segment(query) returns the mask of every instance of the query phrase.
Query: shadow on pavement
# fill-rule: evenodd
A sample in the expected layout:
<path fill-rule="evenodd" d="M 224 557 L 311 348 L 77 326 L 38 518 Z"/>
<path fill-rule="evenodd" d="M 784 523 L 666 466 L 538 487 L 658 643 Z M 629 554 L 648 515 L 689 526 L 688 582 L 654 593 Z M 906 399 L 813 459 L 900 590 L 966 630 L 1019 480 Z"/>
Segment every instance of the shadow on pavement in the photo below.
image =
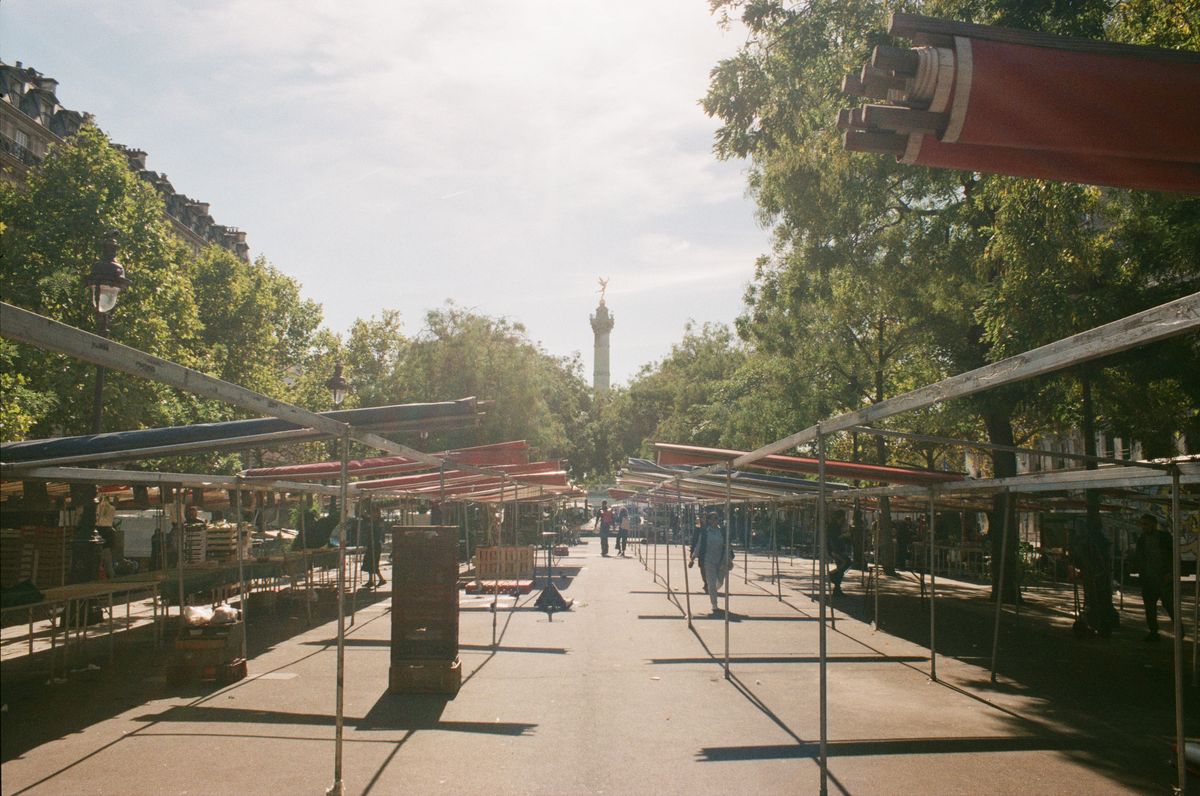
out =
<path fill-rule="evenodd" d="M 1057 736 L 987 736 L 981 737 L 878 739 L 863 739 L 827 742 L 828 757 L 846 757 L 904 755 L 965 754 L 1005 752 L 1054 751 L 1086 748 L 1095 745 L 1094 739 Z M 707 747 L 700 750 L 696 759 L 706 762 L 720 762 L 800 758 L 815 759 L 819 756 L 819 742 L 803 742 L 796 744 L 745 746 Z"/>

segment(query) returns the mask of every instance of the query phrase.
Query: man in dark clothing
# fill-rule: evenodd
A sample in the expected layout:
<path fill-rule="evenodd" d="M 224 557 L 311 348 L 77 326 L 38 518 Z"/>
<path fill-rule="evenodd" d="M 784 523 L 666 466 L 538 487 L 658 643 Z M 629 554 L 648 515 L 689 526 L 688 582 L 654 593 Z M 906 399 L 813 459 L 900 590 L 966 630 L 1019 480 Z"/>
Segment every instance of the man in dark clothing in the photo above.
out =
<path fill-rule="evenodd" d="M 1148 631 L 1145 640 L 1152 643 L 1159 640 L 1157 613 L 1157 604 L 1161 600 L 1168 617 L 1173 620 L 1173 575 L 1172 558 L 1174 554 L 1171 534 L 1158 529 L 1157 519 L 1151 514 L 1143 514 L 1141 518 L 1141 534 L 1136 543 L 1135 556 L 1143 598 L 1145 615 Z"/>
<path fill-rule="evenodd" d="M 369 575 L 365 587 L 369 589 L 386 584 L 381 567 L 381 555 L 383 544 L 384 522 L 380 508 L 372 507 L 368 513 L 365 543 L 366 548 L 362 568 Z"/>
<path fill-rule="evenodd" d="M 847 571 L 850 567 L 852 559 L 852 541 L 848 530 L 841 527 L 839 522 L 830 527 L 828 536 L 829 556 L 835 565 L 835 569 L 831 575 L 830 580 L 833 587 L 833 596 L 843 596 L 841 584 Z"/>

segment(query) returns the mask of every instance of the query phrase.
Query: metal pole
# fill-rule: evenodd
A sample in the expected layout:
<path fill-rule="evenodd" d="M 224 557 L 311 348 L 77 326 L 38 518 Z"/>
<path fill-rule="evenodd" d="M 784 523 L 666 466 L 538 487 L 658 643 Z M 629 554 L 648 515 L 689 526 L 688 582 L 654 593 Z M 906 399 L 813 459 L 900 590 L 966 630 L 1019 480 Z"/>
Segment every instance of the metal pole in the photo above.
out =
<path fill-rule="evenodd" d="M 828 796 L 827 745 L 828 739 L 827 728 L 828 711 L 827 698 L 828 689 L 827 678 L 827 641 L 826 618 L 827 587 L 826 490 L 825 459 L 825 438 L 818 423 L 817 441 L 818 455 L 818 477 L 817 540 L 819 552 L 819 738 L 820 791 L 821 796 Z"/>
<path fill-rule="evenodd" d="M 744 569 L 743 575 L 744 585 L 748 584 L 748 562 L 751 545 L 751 537 L 752 533 L 751 520 L 752 511 L 750 503 L 744 503 L 742 507 L 744 516 L 744 531 L 745 553 L 743 561 Z"/>
<path fill-rule="evenodd" d="M 657 565 L 658 555 L 658 549 L 659 541 L 658 534 L 654 532 L 653 540 L 654 538 L 653 547 L 653 567 L 654 579 L 657 583 L 658 577 Z"/>
<path fill-rule="evenodd" d="M 781 572 L 778 549 L 778 532 L 779 508 L 777 504 L 771 514 L 772 540 L 772 558 L 773 564 L 772 569 L 777 588 L 777 599 L 782 600 Z"/>
<path fill-rule="evenodd" d="M 1172 467 L 1171 520 L 1173 544 L 1172 567 L 1173 591 L 1173 609 L 1172 614 L 1175 711 L 1176 758 L 1178 777 L 1178 793 L 1187 793 L 1186 740 L 1184 734 L 1183 647 L 1182 627 L 1181 536 L 1182 530 L 1180 520 L 1180 472 L 1178 466 Z"/>
<path fill-rule="evenodd" d="M 304 591 L 303 595 L 305 606 L 307 626 L 312 627 L 312 578 L 306 540 L 306 518 L 309 495 L 302 495 L 300 504 L 299 525 L 299 537 L 301 546 L 300 557 L 304 570 L 302 575 L 304 584 Z M 285 551 L 285 571 L 286 569 L 286 549 Z"/>
<path fill-rule="evenodd" d="M 470 566 L 471 558 L 470 521 L 469 520 L 470 515 L 469 504 L 465 500 L 460 504 L 463 522 L 465 541 L 465 550 L 467 562 Z"/>
<path fill-rule="evenodd" d="M 493 579 L 492 632 L 492 648 L 497 647 L 498 599 L 499 589 L 499 575 L 500 549 L 502 545 L 502 522 L 496 536 Z M 501 482 L 499 501 L 498 506 L 503 510 L 504 500 L 504 491 L 507 480 L 506 476 Z"/>
<path fill-rule="evenodd" d="M 92 434 L 102 434 L 103 404 L 103 394 L 105 381 L 106 369 L 103 365 L 97 364 L 93 395 L 92 416 Z M 102 313 L 97 311 L 98 335 L 106 340 L 109 336 L 109 317 L 107 313 Z"/>
<path fill-rule="evenodd" d="M 519 482 L 514 480 L 513 505 L 514 554 L 520 545 L 518 528 L 519 520 Z M 514 611 L 519 600 L 519 579 L 514 575 L 514 585 L 513 600 L 510 606 L 510 617 Z"/>
<path fill-rule="evenodd" d="M 242 529 L 241 480 L 239 475 L 235 493 L 235 543 L 237 548 L 239 583 L 239 598 L 243 628 L 241 656 L 244 660 L 247 656 L 248 643 L 247 638 L 247 627 L 248 621 L 246 588 L 244 572 L 244 555 L 241 535 Z"/>
<path fill-rule="evenodd" d="M 730 621 L 729 617 L 730 601 L 731 571 L 717 574 L 725 574 L 724 617 L 724 671 L 726 680 L 730 678 Z M 724 536 L 725 554 L 723 561 L 727 563 L 731 562 L 731 481 L 732 471 L 726 468 L 726 493 L 725 532 Z"/>
<path fill-rule="evenodd" d="M 792 520 L 789 531 L 789 566 L 794 566 L 795 548 L 795 533 L 799 518 L 800 510 L 798 506 L 791 512 Z"/>
<path fill-rule="evenodd" d="M 180 627 L 182 627 L 182 617 L 185 597 L 184 590 L 184 558 L 185 536 L 185 525 L 183 518 L 182 496 L 179 486 L 174 489 L 173 501 L 175 508 L 173 512 L 174 520 L 177 524 L 177 531 L 176 536 L 179 604 L 178 602 Z"/>
<path fill-rule="evenodd" d="M 1004 504 L 1004 516 L 1002 524 L 1002 533 L 1001 552 L 996 591 L 996 606 L 994 624 L 994 632 L 991 669 L 990 679 L 992 683 L 996 682 L 998 646 L 1002 608 L 1003 589 L 1008 540 L 1009 522 L 1011 511 L 1011 499 L 1010 494 L 1006 488 Z"/>
<path fill-rule="evenodd" d="M 352 555 L 350 566 L 351 572 L 350 585 L 351 601 L 350 626 L 354 625 L 356 621 L 357 603 L 357 596 L 359 588 L 360 574 L 360 569 L 362 558 L 362 530 L 361 503 L 356 499 L 354 520 L 355 530 L 355 551 Z"/>
<path fill-rule="evenodd" d="M 930 678 L 933 681 L 937 682 L 936 663 L 936 576 L 934 571 L 935 527 L 935 490 L 931 487 L 929 491 L 929 514 L 928 531 L 929 553 L 930 599 Z"/>
<path fill-rule="evenodd" d="M 340 796 L 344 793 L 342 776 L 343 756 L 345 647 L 345 609 L 344 598 L 345 576 L 346 526 L 347 516 L 349 444 L 350 440 L 349 427 L 345 428 L 341 441 L 341 461 L 339 506 L 340 522 L 337 581 L 338 601 L 336 695 L 334 784 L 327 792 L 327 796 Z"/>
<path fill-rule="evenodd" d="M 665 546 L 666 576 L 666 583 L 668 595 L 672 595 L 671 578 L 671 566 L 670 559 L 671 541 L 668 533 Z M 662 523 L 655 523 L 652 528 L 657 537 L 662 531 Z"/>
<path fill-rule="evenodd" d="M 881 577 L 881 524 L 877 516 L 875 524 L 874 543 L 874 565 L 873 569 L 874 575 L 874 625 L 877 632 L 880 628 L 879 612 Z"/>
<path fill-rule="evenodd" d="M 692 613 L 690 603 L 690 586 L 689 565 L 686 561 L 690 560 L 689 555 L 690 551 L 684 554 L 685 563 L 684 568 L 685 590 L 686 615 L 689 628 L 692 628 Z M 687 540 L 687 533 L 684 529 L 685 521 L 685 516 L 682 505 L 680 480 L 676 478 L 677 494 L 677 500 L 678 522 L 681 530 L 684 534 L 685 541 L 685 545 L 690 546 L 690 540 Z"/>

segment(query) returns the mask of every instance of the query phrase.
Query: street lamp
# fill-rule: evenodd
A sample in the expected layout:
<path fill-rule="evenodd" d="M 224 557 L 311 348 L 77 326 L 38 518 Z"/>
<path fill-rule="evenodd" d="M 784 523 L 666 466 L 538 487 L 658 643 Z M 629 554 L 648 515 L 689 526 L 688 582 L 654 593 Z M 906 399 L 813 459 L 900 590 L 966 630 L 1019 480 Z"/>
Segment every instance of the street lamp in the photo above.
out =
<path fill-rule="evenodd" d="M 81 508 L 72 544 L 72 561 L 71 582 L 78 583 L 94 580 L 97 576 L 101 554 L 105 540 L 97 530 L 96 521 L 95 485 L 82 484 L 72 491 L 72 501 Z M 117 246 L 117 230 L 111 230 L 105 234 L 102 258 L 94 264 L 85 282 L 90 288 L 91 300 L 97 319 L 97 334 L 105 339 L 109 333 L 109 314 L 115 307 L 121 291 L 129 285 L 124 269 L 116 260 Z M 93 434 L 102 433 L 103 393 L 106 369 L 97 364 L 90 426 Z"/>
<path fill-rule="evenodd" d="M 334 406 L 339 406 L 343 403 L 348 391 L 349 385 L 343 374 L 343 366 L 340 362 L 335 365 L 335 370 L 333 376 L 325 383 L 330 392 Z"/>
<path fill-rule="evenodd" d="M 115 307 L 121 291 L 129 285 L 124 269 L 115 259 L 117 250 L 117 230 L 110 230 L 106 235 L 102 259 L 93 264 L 91 271 L 85 282 L 90 288 L 92 304 L 97 316 L 97 333 L 102 337 L 107 338 L 109 333 L 109 314 Z M 92 433 L 101 434 L 103 405 L 102 401 L 105 371 L 104 367 L 97 364 L 92 413 Z"/>

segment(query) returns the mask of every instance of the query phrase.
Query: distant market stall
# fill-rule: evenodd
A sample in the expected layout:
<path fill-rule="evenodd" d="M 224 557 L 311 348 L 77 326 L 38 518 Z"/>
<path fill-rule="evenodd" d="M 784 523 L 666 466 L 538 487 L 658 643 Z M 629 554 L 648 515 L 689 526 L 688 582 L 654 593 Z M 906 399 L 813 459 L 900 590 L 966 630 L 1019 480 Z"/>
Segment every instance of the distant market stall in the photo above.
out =
<path fill-rule="evenodd" d="M 826 441 L 832 435 L 849 431 L 873 431 L 873 424 L 898 415 L 1047 374 L 1160 340 L 1200 331 L 1200 292 L 1000 361 L 826 420 L 749 452 L 725 451 L 709 457 L 715 462 L 690 471 L 689 478 L 722 475 L 726 483 L 726 546 L 731 545 L 730 520 L 733 474 L 737 469 L 757 465 L 800 445 L 815 444 L 818 488 L 816 496 L 819 570 L 820 760 L 823 794 L 827 788 L 828 768 L 827 745 L 827 574 L 828 570 L 827 511 L 829 500 L 893 496 L 922 500 L 927 508 L 929 528 L 934 527 L 937 499 L 946 494 L 1028 493 L 1102 489 L 1168 489 L 1173 549 L 1174 608 L 1173 614 L 1177 770 L 1181 790 L 1186 788 L 1182 622 L 1180 577 L 1182 488 L 1200 486 L 1200 461 L 1124 462 L 1099 469 L 1039 472 L 1008 478 L 968 481 L 957 478 L 919 485 L 902 485 L 831 491 L 826 470 Z M 930 678 L 936 681 L 936 580 L 930 566 Z M 631 493 L 626 499 L 648 500 L 668 498 L 676 485 L 666 477 L 650 488 Z M 725 592 L 725 669 L 729 676 L 729 590 Z M 1003 590 L 996 589 L 996 621 L 998 627 Z M 1007 540 L 1009 528 L 1004 527 L 1001 538 Z M 1103 457 L 1074 457 L 1094 461 Z"/>
<path fill-rule="evenodd" d="M 461 470 L 487 474 L 488 469 L 454 462 L 447 457 L 428 454 L 380 436 L 374 429 L 356 426 L 347 418 L 312 412 L 280 401 L 22 309 L 0 301 L 0 333 L 11 340 L 67 355 L 104 368 L 148 379 L 282 421 L 283 427 L 270 422 L 235 430 L 232 435 L 181 439 L 174 435 L 135 438 L 135 442 L 101 449 L 68 448 L 49 442 L 43 447 L 28 445 L 22 454 L 13 449 L 14 462 L 0 449 L 0 477 L 24 479 L 63 476 L 41 468 L 77 462 L 86 455 L 89 462 L 134 459 L 152 449 L 158 455 L 184 450 L 181 446 L 214 444 L 218 440 L 244 446 L 250 438 L 262 443 L 268 438 L 338 439 L 341 451 L 337 490 L 340 529 L 346 530 L 352 488 L 349 473 L 349 447 L 352 439 L 373 448 L 442 470 Z M 342 791 L 343 692 L 345 657 L 346 534 L 342 532 L 337 547 L 337 598 L 338 612 L 334 774 L 333 792 Z M 232 485 L 236 512 L 240 518 L 242 486 L 251 482 L 238 477 Z M 244 589 L 245 577 L 244 545 L 238 543 L 239 589 Z M 490 473 L 504 483 L 509 477 L 496 469 Z M 89 470 L 86 477 L 99 480 L 99 470 Z M 474 413 L 474 399 L 467 399 L 467 412 Z M 380 423 L 385 428 L 398 421 L 392 418 Z M 307 484 L 304 489 L 316 491 L 319 485 Z M 463 414 L 463 407 L 456 407 L 450 414 Z M 529 473 L 552 481 L 558 477 Z M 181 503 L 179 490 L 175 492 L 176 506 Z M 538 484 L 538 490 L 544 491 L 547 484 Z"/>

